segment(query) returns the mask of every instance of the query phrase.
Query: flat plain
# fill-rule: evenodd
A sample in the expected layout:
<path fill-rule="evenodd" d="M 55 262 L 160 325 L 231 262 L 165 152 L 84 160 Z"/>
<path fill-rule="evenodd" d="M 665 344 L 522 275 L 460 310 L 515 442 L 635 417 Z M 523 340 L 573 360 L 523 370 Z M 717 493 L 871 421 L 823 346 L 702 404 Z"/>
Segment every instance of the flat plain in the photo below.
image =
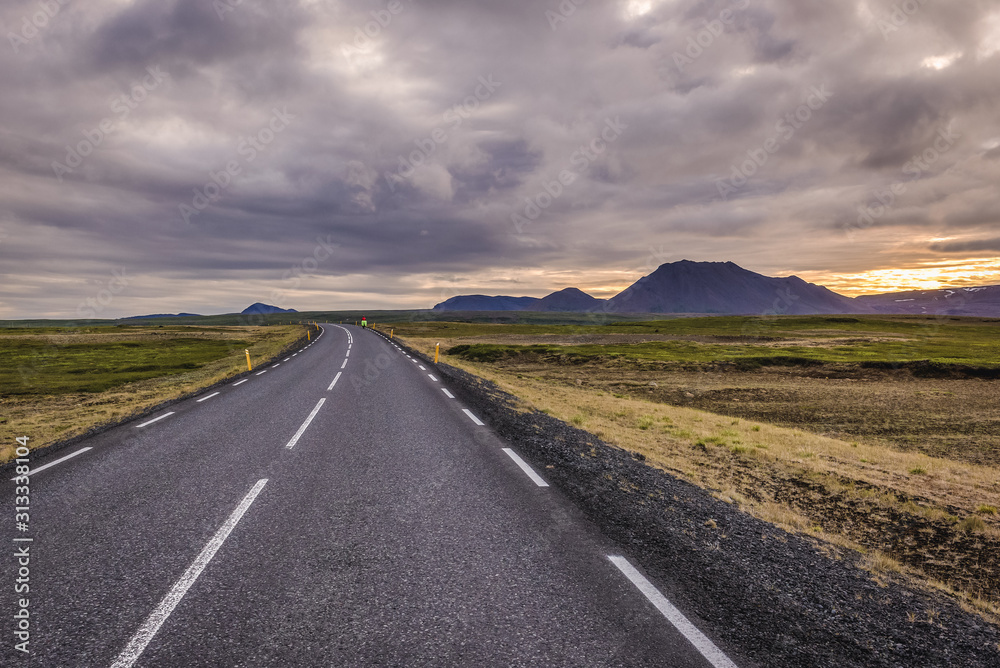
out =
<path fill-rule="evenodd" d="M 15 437 L 29 436 L 30 447 L 37 448 L 77 436 L 97 426 L 119 421 L 149 408 L 235 376 L 247 369 L 244 349 L 248 349 L 255 363 L 269 360 L 306 333 L 304 326 L 261 326 L 97 325 L 78 327 L 36 327 L 0 329 L 0 357 L 6 361 L 0 368 L 0 464 L 14 458 Z"/>

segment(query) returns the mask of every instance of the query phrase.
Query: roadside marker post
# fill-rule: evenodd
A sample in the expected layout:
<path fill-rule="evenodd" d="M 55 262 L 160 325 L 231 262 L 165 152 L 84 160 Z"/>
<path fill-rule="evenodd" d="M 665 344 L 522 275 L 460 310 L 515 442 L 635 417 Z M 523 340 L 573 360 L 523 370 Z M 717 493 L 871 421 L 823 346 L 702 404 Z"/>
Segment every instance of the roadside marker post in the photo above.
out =
<path fill-rule="evenodd" d="M 437 343 L 436 346 L 434 363 L 437 364 L 439 359 L 439 355 L 440 343 Z"/>
<path fill-rule="evenodd" d="M 392 340 L 393 336 L 394 329 L 391 328 L 390 331 L 390 340 Z"/>
<path fill-rule="evenodd" d="M 307 330 L 307 341 L 311 341 L 311 335 L 310 331 Z"/>
<path fill-rule="evenodd" d="M 247 361 L 248 371 L 252 371 L 252 367 L 250 358 L 249 351 L 248 349 L 245 349 L 246 359 Z"/>

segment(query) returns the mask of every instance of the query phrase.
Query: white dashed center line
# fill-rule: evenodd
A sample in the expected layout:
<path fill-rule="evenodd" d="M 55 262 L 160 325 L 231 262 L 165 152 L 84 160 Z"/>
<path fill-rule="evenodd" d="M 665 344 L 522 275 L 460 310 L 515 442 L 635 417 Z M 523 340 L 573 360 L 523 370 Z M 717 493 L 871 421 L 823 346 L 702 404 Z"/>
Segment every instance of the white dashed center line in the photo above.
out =
<path fill-rule="evenodd" d="M 196 400 L 196 402 L 203 402 L 216 396 L 220 394 L 221 393 L 217 391 L 205 397 Z"/>
<path fill-rule="evenodd" d="M 175 413 L 172 411 L 152 419 L 139 425 L 135 428 L 140 428 L 145 427 L 158 421 L 168 417 Z"/>
<path fill-rule="evenodd" d="M 432 374 L 428 374 L 428 377 L 433 381 L 437 382 L 438 379 Z"/>
<path fill-rule="evenodd" d="M 232 384 L 233 387 L 237 386 L 246 382 L 250 379 L 246 379 L 246 378 Z"/>
<path fill-rule="evenodd" d="M 654 585 L 640 573 L 622 556 L 609 555 L 608 559 L 618 568 L 663 615 L 709 662 L 715 668 L 738 668 L 735 664 L 676 608 L 663 595 Z"/>
<path fill-rule="evenodd" d="M 317 404 L 309 415 L 292 438 L 285 446 L 288 449 L 292 449 L 303 434 L 322 406 L 325 402 L 325 398 L 321 398 Z"/>
<path fill-rule="evenodd" d="M 267 372 L 267 370 L 263 370 L 255 374 L 256 375 L 258 376 L 263 374 Z"/>
<path fill-rule="evenodd" d="M 146 647 L 196 580 L 249 508 L 268 481 L 262 478 L 253 487 L 188 568 L 142 625 L 113 663 L 111 668 L 129 668 L 133 666 Z"/>
<path fill-rule="evenodd" d="M 342 374 L 342 372 L 338 372 L 328 388 L 328 391 L 333 389 Z"/>
<path fill-rule="evenodd" d="M 419 365 L 418 363 L 418 367 L 422 370 L 426 371 L 426 369 L 423 365 Z"/>
<path fill-rule="evenodd" d="M 348 362 L 348 361 L 346 358 L 342 364 L 341 369 L 344 369 L 346 366 Z"/>
<path fill-rule="evenodd" d="M 442 391 L 448 398 L 453 399 L 455 398 L 447 389 L 443 388 L 442 387 Z"/>

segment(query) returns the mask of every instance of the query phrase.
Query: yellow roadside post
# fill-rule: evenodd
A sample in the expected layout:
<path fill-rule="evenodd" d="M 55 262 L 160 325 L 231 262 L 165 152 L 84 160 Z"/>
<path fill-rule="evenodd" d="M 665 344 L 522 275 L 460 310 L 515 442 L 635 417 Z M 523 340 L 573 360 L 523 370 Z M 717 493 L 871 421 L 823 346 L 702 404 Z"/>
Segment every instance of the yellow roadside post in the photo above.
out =
<path fill-rule="evenodd" d="M 245 349 L 246 359 L 247 361 L 248 371 L 252 371 L 252 367 L 250 358 L 249 351 L 248 349 Z"/>
<path fill-rule="evenodd" d="M 390 341 L 393 337 L 393 335 L 394 329 L 391 328 L 390 331 Z"/>
<path fill-rule="evenodd" d="M 307 330 L 307 341 L 311 341 L 311 335 L 310 331 Z"/>
<path fill-rule="evenodd" d="M 438 363 L 439 355 L 440 343 L 437 343 L 436 346 L 434 363 L 436 364 Z"/>

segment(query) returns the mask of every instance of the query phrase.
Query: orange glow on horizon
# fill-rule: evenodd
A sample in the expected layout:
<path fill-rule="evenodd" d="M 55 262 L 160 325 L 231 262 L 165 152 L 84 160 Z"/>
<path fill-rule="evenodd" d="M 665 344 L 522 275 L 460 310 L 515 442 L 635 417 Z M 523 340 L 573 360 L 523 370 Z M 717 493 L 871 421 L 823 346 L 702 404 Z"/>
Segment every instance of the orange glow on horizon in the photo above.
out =
<path fill-rule="evenodd" d="M 802 272 L 798 275 L 805 280 L 822 285 L 843 295 L 854 297 L 859 295 L 980 286 L 1000 284 L 1000 258 L 978 258 L 953 261 L 919 263 L 915 266 L 872 270 L 854 274 L 829 274 L 817 272 Z"/>

